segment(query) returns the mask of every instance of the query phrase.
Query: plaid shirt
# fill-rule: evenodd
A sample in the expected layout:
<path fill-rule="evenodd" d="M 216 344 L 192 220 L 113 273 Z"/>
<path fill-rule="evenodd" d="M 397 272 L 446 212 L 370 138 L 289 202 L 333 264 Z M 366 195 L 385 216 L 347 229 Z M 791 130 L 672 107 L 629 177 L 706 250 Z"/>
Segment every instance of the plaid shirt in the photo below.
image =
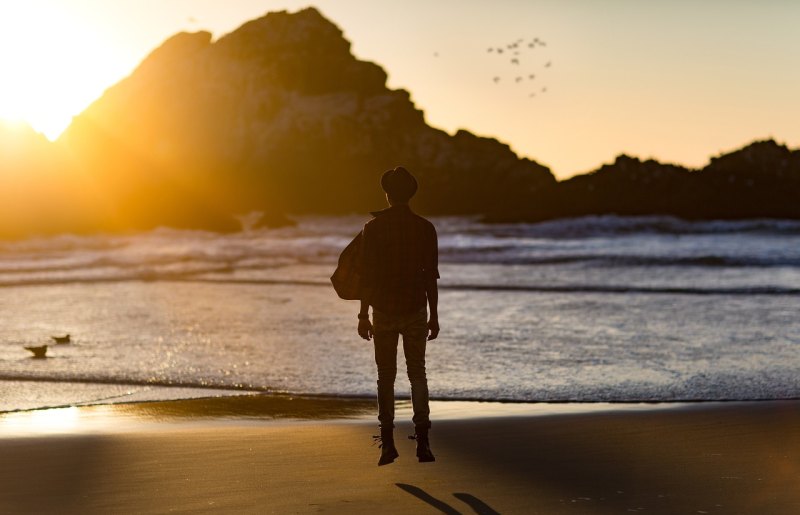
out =
<path fill-rule="evenodd" d="M 436 231 L 432 223 L 415 213 L 406 205 L 397 205 L 372 214 L 376 217 L 366 223 L 363 230 L 362 257 L 362 284 L 370 293 L 370 304 L 379 311 L 390 314 L 402 314 L 409 313 L 425 308 L 427 301 L 425 285 L 427 281 L 438 279 L 438 247 Z"/>

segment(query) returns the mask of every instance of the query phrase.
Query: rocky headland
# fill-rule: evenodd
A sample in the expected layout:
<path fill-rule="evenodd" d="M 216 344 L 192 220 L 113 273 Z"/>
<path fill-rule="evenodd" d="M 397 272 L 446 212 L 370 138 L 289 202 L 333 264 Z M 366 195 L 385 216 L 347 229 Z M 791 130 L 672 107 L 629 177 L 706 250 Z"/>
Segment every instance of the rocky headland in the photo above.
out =
<path fill-rule="evenodd" d="M 340 29 L 312 7 L 294 13 L 274 12 L 247 23 L 215 41 L 208 32 L 176 34 L 151 53 L 132 74 L 113 86 L 76 118 L 55 144 L 32 131 L 0 130 L 0 216 L 0 238 L 64 232 L 135 231 L 161 226 L 219 231 L 239 231 L 238 215 L 254 211 L 265 213 L 258 225 L 272 227 L 292 223 L 285 214 L 366 212 L 381 206 L 378 177 L 384 170 L 402 163 L 416 174 L 422 184 L 415 208 L 428 215 L 480 215 L 491 221 L 531 221 L 596 214 L 640 215 L 661 214 L 692 218 L 800 217 L 800 153 L 770 140 L 756 142 L 731 153 L 712 158 L 706 167 L 696 170 L 623 155 L 594 171 L 558 183 L 547 167 L 516 155 L 507 144 L 461 130 L 452 135 L 428 125 L 407 91 L 388 89 L 386 72 L 376 64 L 356 59 Z"/>

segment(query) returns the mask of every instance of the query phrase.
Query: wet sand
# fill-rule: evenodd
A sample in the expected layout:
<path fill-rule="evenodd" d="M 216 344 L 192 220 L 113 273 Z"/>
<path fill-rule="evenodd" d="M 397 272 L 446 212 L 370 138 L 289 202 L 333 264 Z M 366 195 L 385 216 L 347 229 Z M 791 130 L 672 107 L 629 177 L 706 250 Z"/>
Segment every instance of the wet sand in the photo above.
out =
<path fill-rule="evenodd" d="M 113 408 L 102 415 L 110 430 L 84 431 L 80 422 L 54 434 L 24 433 L 24 425 L 0 440 L 0 513 L 188 513 L 205 512 L 250 513 L 524 513 L 528 514 L 643 513 L 734 513 L 795 514 L 800 512 L 800 401 L 699 404 L 679 407 L 539 415 L 480 416 L 481 404 L 435 422 L 431 440 L 437 463 L 417 464 L 407 424 L 398 424 L 396 435 L 400 457 L 394 464 L 377 468 L 378 448 L 370 446 L 375 424 L 366 418 L 367 405 L 353 406 L 342 419 L 332 407 L 326 419 L 300 420 L 303 410 L 316 409 L 314 401 L 282 415 L 233 419 L 221 413 L 199 421 L 192 413 L 204 413 L 209 406 L 170 403 L 173 412 L 156 421 L 160 403 L 131 405 L 124 409 L 151 411 L 149 423 Z M 94 408 L 72 408 L 82 415 Z"/>

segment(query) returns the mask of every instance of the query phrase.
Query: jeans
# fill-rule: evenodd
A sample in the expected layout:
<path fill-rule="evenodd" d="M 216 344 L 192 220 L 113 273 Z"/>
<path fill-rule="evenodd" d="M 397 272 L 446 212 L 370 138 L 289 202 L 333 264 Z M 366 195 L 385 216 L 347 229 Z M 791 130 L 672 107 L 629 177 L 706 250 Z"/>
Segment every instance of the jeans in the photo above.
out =
<path fill-rule="evenodd" d="M 430 428 L 431 424 L 425 362 L 425 355 L 428 332 L 427 319 L 427 311 L 424 307 L 422 310 L 409 314 L 397 315 L 382 313 L 373 309 L 373 327 L 375 358 L 378 374 L 378 417 L 381 428 L 394 428 L 394 386 L 397 370 L 397 351 L 399 334 L 403 334 L 403 350 L 405 357 L 408 377 L 411 385 L 411 390 L 413 413 L 413 422 L 416 428 Z"/>

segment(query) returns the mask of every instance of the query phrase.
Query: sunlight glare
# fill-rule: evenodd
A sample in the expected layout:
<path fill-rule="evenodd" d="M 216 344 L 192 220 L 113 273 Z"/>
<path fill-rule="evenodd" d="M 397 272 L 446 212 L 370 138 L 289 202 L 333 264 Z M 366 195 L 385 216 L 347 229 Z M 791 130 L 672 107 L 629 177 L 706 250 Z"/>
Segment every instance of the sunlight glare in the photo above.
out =
<path fill-rule="evenodd" d="M 103 64 L 113 58 L 113 49 L 92 26 L 90 20 L 79 19 L 59 5 L 57 0 L 26 0 L 0 3 L 0 102 L 0 119 L 26 122 L 52 140 L 58 137 L 74 117 L 102 93 L 97 86 L 110 83 L 108 70 Z"/>
<path fill-rule="evenodd" d="M 59 408 L 27 411 L 6 414 L 0 417 L 0 435 L 4 436 L 15 435 L 31 436 L 41 434 L 68 433 L 76 430 L 80 421 L 80 410 L 76 407 Z"/>

